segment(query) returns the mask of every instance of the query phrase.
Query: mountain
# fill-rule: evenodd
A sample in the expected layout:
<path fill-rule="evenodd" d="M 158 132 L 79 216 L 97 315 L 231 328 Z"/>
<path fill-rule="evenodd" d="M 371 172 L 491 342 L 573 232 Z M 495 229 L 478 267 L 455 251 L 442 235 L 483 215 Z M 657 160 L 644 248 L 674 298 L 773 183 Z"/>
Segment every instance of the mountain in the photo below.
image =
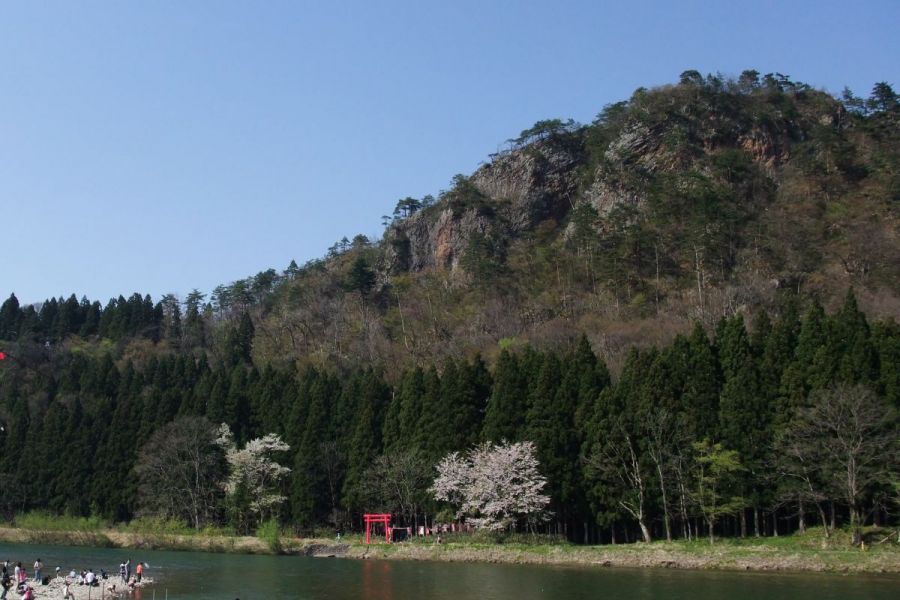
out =
<path fill-rule="evenodd" d="M 900 133 L 897 95 L 887 83 L 877 83 L 866 101 L 845 90 L 841 99 L 781 75 L 746 71 L 736 79 L 685 71 L 677 84 L 635 91 L 630 99 L 606 106 L 590 125 L 550 118 L 528 128 L 473 173 L 453 177 L 450 188 L 433 197 L 400 199 L 380 241 L 360 235 L 336 243 L 323 258 L 279 272 L 273 269 L 217 288 L 208 301 L 196 290 L 183 305 L 170 296 L 154 305 L 148 296 L 118 297 L 104 307 L 83 299 L 50 299 L 45 310 L 10 307 L 0 337 L 58 341 L 70 333 L 117 340 L 134 336 L 170 342 L 162 347 L 205 349 L 222 356 L 221 341 L 246 313 L 256 329 L 251 349 L 256 364 L 381 365 L 394 375 L 407 365 L 494 354 L 501 348 L 531 344 L 541 349 L 568 346 L 583 333 L 616 370 L 630 347 L 664 344 L 699 320 L 709 331 L 721 318 L 777 310 L 786 296 L 814 299 L 833 310 L 852 287 L 865 313 L 876 318 L 900 314 L 900 245 L 897 240 L 900 190 Z M 190 327 L 171 321 L 184 307 Z M 164 340 L 174 331 L 180 339 Z"/>
<path fill-rule="evenodd" d="M 618 362 L 630 346 L 663 343 L 698 320 L 710 328 L 723 317 L 777 308 L 781 297 L 793 293 L 835 307 L 852 286 L 866 311 L 876 317 L 900 314 L 900 250 L 897 221 L 900 192 L 897 96 L 887 84 L 878 84 L 867 102 L 846 93 L 842 100 L 782 76 L 746 71 L 736 80 L 688 71 L 673 85 L 637 90 L 629 100 L 606 106 L 589 126 L 554 119 L 536 123 L 469 176 L 455 175 L 450 188 L 434 197 L 401 199 L 381 241 L 371 244 L 361 236 L 335 245 L 324 260 L 314 261 L 290 276 L 256 314 L 260 333 L 253 348 L 257 359 L 402 365 L 472 355 L 527 342 L 542 347 L 562 345 L 584 332 L 608 360 Z M 218 295 L 213 300 L 224 313 L 233 308 Z M 357 281 L 370 270 L 374 278 L 370 287 Z"/>

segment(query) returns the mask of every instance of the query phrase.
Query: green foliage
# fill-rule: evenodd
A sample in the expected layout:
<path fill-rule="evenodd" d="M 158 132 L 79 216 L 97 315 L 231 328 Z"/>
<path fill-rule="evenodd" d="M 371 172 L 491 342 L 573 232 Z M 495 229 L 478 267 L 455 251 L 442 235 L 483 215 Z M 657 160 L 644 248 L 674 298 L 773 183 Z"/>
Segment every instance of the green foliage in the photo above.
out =
<path fill-rule="evenodd" d="M 97 516 L 89 516 L 57 515 L 41 510 L 34 510 L 26 513 L 16 515 L 14 523 L 16 527 L 39 531 L 63 531 L 96 532 L 109 527 L 109 522 Z"/>
<path fill-rule="evenodd" d="M 256 536 L 261 540 L 263 540 L 274 554 L 278 554 L 282 553 L 281 535 L 278 523 L 276 519 L 272 518 L 260 524 L 256 531 Z"/>
<path fill-rule="evenodd" d="M 558 136 L 562 134 L 571 132 L 577 129 L 578 125 L 571 119 L 564 121 L 560 119 L 547 119 L 537 121 L 533 126 L 522 131 L 518 137 L 507 141 L 511 143 L 520 146 Z"/>
<path fill-rule="evenodd" d="M 470 274 L 474 285 L 479 286 L 490 286 L 503 271 L 503 253 L 496 241 L 480 232 L 476 232 L 470 236 L 466 250 L 460 260 L 460 264 L 465 272 Z"/>
<path fill-rule="evenodd" d="M 367 260 L 362 256 L 358 256 L 354 261 L 347 276 L 346 283 L 346 289 L 360 293 L 363 297 L 367 297 L 370 293 L 376 282 L 376 277 L 374 271 L 370 268 Z"/>
<path fill-rule="evenodd" d="M 728 490 L 729 484 L 733 484 L 733 478 L 745 468 L 740 463 L 738 451 L 725 449 L 720 443 L 713 444 L 706 440 L 693 443 L 694 457 L 694 487 L 695 499 L 701 512 L 709 525 L 709 537 L 711 544 L 714 539 L 714 525 L 723 516 L 733 514 L 745 507 L 745 501 L 741 496 L 730 494 Z"/>
<path fill-rule="evenodd" d="M 494 383 L 491 395 L 487 403 L 481 438 L 485 441 L 500 442 L 504 440 L 514 442 L 522 440 L 528 394 L 527 379 L 516 355 L 504 350 L 500 354 L 494 373 Z"/>
<path fill-rule="evenodd" d="M 454 215 L 460 215 L 469 210 L 473 210 L 480 215 L 492 215 L 493 211 L 486 196 L 477 188 L 470 178 L 458 173 L 453 177 L 451 189 L 442 194 L 441 199 L 452 211 Z"/>

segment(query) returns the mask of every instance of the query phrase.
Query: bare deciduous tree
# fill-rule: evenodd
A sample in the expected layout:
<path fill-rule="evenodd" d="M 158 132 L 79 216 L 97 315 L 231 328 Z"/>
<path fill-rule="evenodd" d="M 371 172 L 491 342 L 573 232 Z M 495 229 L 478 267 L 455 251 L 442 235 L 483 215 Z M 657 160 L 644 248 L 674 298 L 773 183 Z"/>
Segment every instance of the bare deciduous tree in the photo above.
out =
<path fill-rule="evenodd" d="M 621 419 L 617 419 L 612 425 L 610 434 L 588 459 L 588 472 L 606 482 L 612 483 L 612 489 L 622 489 L 617 501 L 618 505 L 634 518 L 638 522 L 644 541 L 649 543 L 652 539 L 647 523 L 646 501 L 648 490 L 648 478 L 633 437 L 628 431 Z"/>
<path fill-rule="evenodd" d="M 328 488 L 330 504 L 330 515 L 331 523 L 336 527 L 340 527 L 341 513 L 338 507 L 339 501 L 340 483 L 346 469 L 346 461 L 338 443 L 333 440 L 318 443 L 319 460 Z"/>
<path fill-rule="evenodd" d="M 373 496 L 372 500 L 383 510 L 399 514 L 405 517 L 407 522 L 418 526 L 417 516 L 426 496 L 428 486 L 431 481 L 431 467 L 416 451 L 402 450 L 388 453 L 378 457 L 369 473 L 369 481 L 367 488 Z"/>
<path fill-rule="evenodd" d="M 219 482 L 225 471 L 225 455 L 216 443 L 217 428 L 204 417 L 183 417 L 163 427 L 153 434 L 140 451 L 134 470 L 138 483 L 138 514 L 183 520 L 199 530 L 214 519 L 221 494 Z"/>
<path fill-rule="evenodd" d="M 889 404 L 864 386 L 841 385 L 821 392 L 812 398 L 812 405 L 798 412 L 788 437 L 797 459 L 814 466 L 820 475 L 817 479 L 821 482 L 834 482 L 836 495 L 848 505 L 853 533 L 853 544 L 857 545 L 861 542 L 862 510 L 862 499 L 868 487 L 878 482 L 888 482 L 898 470 L 898 444 L 895 413 Z M 828 489 L 814 490 L 822 495 L 827 495 Z"/>
<path fill-rule="evenodd" d="M 791 427 L 782 432 L 776 439 L 774 462 L 779 484 L 779 495 L 783 502 L 796 502 L 800 534 L 806 531 L 805 514 L 807 505 L 816 506 L 821 522 L 825 538 L 830 537 L 831 532 L 823 503 L 829 499 L 829 493 L 834 485 L 826 485 L 821 478 L 822 472 L 820 459 L 816 444 L 807 438 L 808 431 Z"/>

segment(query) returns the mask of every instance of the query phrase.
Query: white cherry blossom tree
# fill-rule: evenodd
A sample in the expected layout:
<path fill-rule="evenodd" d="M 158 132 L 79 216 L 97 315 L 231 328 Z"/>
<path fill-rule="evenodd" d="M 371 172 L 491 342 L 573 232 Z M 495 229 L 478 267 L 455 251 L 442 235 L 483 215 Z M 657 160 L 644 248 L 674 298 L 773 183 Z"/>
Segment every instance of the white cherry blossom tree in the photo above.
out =
<path fill-rule="evenodd" d="M 230 497 L 244 491 L 249 498 L 247 507 L 259 523 L 265 521 L 286 498 L 280 491 L 279 483 L 292 470 L 275 462 L 274 454 L 288 451 L 291 447 L 280 439 L 279 435 L 270 433 L 262 437 L 251 440 L 242 448 L 238 450 L 228 425 L 223 423 L 220 427 L 217 442 L 224 450 L 229 467 L 229 475 L 222 485 L 226 493 Z"/>
<path fill-rule="evenodd" d="M 430 491 L 436 499 L 446 501 L 457 508 L 457 518 L 464 518 L 476 528 L 498 531 L 514 527 L 517 522 L 534 522 L 548 517 L 547 506 L 551 498 L 542 493 L 547 481 L 539 471 L 533 442 L 508 443 L 504 441 L 497 445 L 487 442 L 476 446 L 463 455 L 458 452 L 449 453 L 437 466 L 438 475 Z"/>

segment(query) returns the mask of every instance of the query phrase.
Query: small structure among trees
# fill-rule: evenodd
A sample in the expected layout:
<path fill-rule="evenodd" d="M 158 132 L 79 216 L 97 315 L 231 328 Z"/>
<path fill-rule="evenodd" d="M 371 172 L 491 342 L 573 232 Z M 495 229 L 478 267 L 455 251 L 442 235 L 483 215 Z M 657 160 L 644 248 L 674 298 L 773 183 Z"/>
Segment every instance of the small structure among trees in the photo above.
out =
<path fill-rule="evenodd" d="M 366 529 L 365 538 L 365 542 L 367 545 L 371 543 L 371 534 L 373 526 L 377 524 L 383 524 L 385 532 L 385 541 L 389 543 L 391 542 L 391 529 L 390 525 L 391 521 L 391 514 L 368 514 L 369 513 L 363 515 Z"/>
<path fill-rule="evenodd" d="M 504 441 L 497 445 L 487 442 L 476 446 L 464 454 L 453 452 L 444 457 L 437 466 L 438 475 L 430 491 L 436 499 L 446 501 L 457 508 L 456 517 L 463 518 L 477 528 L 498 531 L 513 528 L 519 523 L 533 524 L 548 517 L 547 507 L 551 498 L 542 492 L 548 481 L 539 473 L 534 443 L 530 442 L 509 443 Z"/>

